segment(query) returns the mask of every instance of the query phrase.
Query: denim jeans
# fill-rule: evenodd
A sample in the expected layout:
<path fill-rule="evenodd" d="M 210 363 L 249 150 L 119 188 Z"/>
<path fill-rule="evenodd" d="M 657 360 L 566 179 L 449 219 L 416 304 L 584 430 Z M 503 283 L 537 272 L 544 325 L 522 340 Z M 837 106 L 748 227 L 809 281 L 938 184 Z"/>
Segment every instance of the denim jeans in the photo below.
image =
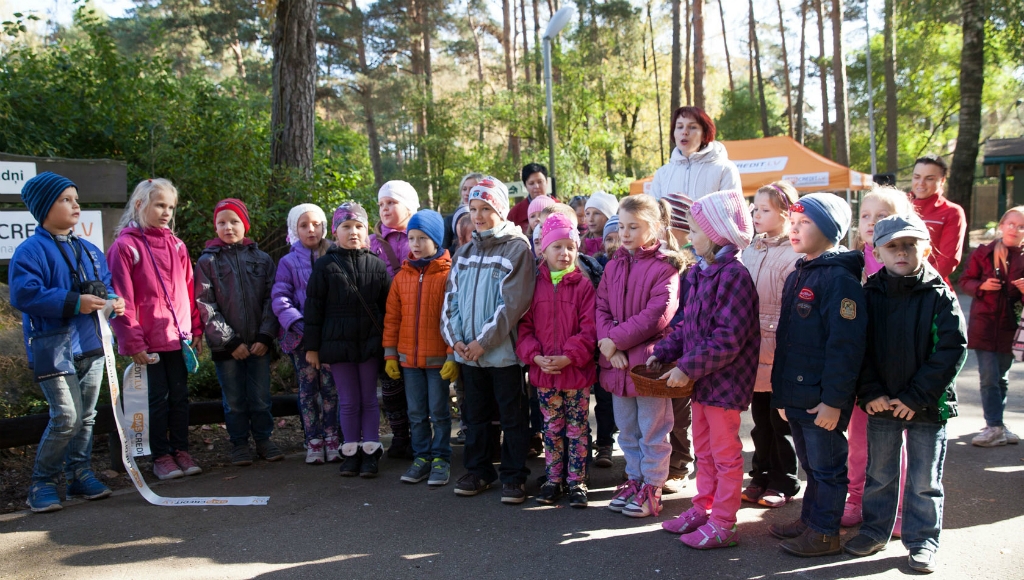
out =
<path fill-rule="evenodd" d="M 463 365 L 462 370 L 465 388 L 463 418 L 466 440 L 464 450 L 464 464 L 467 470 L 488 481 L 492 481 L 498 477 L 491 460 L 491 423 L 496 411 L 499 416 L 503 438 L 501 445 L 500 479 L 502 483 L 524 484 L 531 471 L 525 466 L 530 434 L 528 396 L 522 368 L 518 365 L 485 368 Z"/>
<path fill-rule="evenodd" d="M 104 358 L 98 356 L 84 358 L 75 362 L 76 374 L 57 377 L 43 381 L 39 385 L 49 405 L 50 419 L 39 444 L 31 478 L 33 483 L 56 482 L 56 478 L 63 468 L 68 482 L 72 481 L 77 470 L 91 469 L 91 457 L 96 409 L 104 368 Z"/>
<path fill-rule="evenodd" d="M 938 550 L 944 503 L 944 493 L 941 481 L 947 445 L 946 424 L 902 421 L 869 417 L 867 426 L 868 460 L 863 505 L 863 523 L 859 531 L 878 542 L 886 542 L 890 538 L 896 519 L 900 485 L 901 450 L 904 430 L 907 436 L 907 467 L 902 522 L 902 542 L 907 549 L 924 548 L 934 552 Z"/>
<path fill-rule="evenodd" d="M 1013 361 L 1013 353 L 1000 353 L 991 351 L 975 350 L 978 362 L 981 398 L 984 416 L 987 426 L 1003 426 L 1003 413 L 1007 399 L 1008 383 L 1008 373 Z"/>
<path fill-rule="evenodd" d="M 451 431 L 451 413 L 449 393 L 449 382 L 441 378 L 440 369 L 402 368 L 405 385 L 405 393 L 407 398 L 412 450 L 416 457 L 427 459 L 439 458 L 449 462 L 453 450 L 450 443 Z"/>
<path fill-rule="evenodd" d="M 150 417 L 150 446 L 154 460 L 164 455 L 168 455 L 175 451 L 188 451 L 189 402 L 187 381 L 188 375 L 183 355 L 181 350 L 158 352 L 161 361 L 148 365 L 148 394 Z"/>
<path fill-rule="evenodd" d="M 233 446 L 247 445 L 250 433 L 254 441 L 262 441 L 270 438 L 273 428 L 273 419 L 271 411 L 270 376 L 270 355 L 260 356 L 251 355 L 243 360 L 229 359 L 215 362 L 216 373 L 221 386 L 226 428 Z"/>
<path fill-rule="evenodd" d="M 849 422 L 851 410 L 843 410 L 836 429 L 828 431 L 814 424 L 815 416 L 802 409 L 787 407 L 786 412 L 798 458 L 808 478 L 802 503 L 801 520 L 816 532 L 831 536 L 838 536 L 849 483 L 847 468 L 848 444 L 844 432 Z"/>

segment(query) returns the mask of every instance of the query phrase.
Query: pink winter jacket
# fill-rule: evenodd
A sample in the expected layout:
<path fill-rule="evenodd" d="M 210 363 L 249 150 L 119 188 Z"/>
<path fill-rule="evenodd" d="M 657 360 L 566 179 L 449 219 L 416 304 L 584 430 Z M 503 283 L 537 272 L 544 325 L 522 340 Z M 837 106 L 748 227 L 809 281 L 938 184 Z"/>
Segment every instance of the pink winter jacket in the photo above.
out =
<path fill-rule="evenodd" d="M 620 248 L 606 265 L 597 293 L 596 305 L 597 341 L 610 337 L 618 349 L 626 353 L 630 367 L 645 364 L 653 352 L 655 344 L 671 331 L 670 322 L 679 305 L 679 276 L 682 260 L 678 254 L 660 252 L 661 243 L 657 243 L 649 247 L 642 248 L 631 254 L 624 248 Z M 603 388 L 617 396 L 637 396 L 628 369 L 615 369 L 604 356 L 600 355 L 600 382 Z"/>
<path fill-rule="evenodd" d="M 167 228 L 147 228 L 143 230 L 134 225 L 123 229 L 106 253 L 115 292 L 126 300 L 125 315 L 115 317 L 110 323 L 117 339 L 119 353 L 128 356 L 145 351 L 150 353 L 180 350 L 179 335 L 158 276 L 162 277 L 182 331 L 186 338 L 192 338 L 193 329 L 202 329 L 199 311 L 195 304 L 193 270 L 189 254 L 184 242 L 175 236 Z M 143 240 L 143 234 L 153 253 L 152 259 Z M 191 344 L 196 345 L 199 338 L 198 331 Z M 153 257 L 160 271 L 154 270 Z"/>
<path fill-rule="evenodd" d="M 595 306 L 595 290 L 590 280 L 584 276 L 579 267 L 564 276 L 557 286 L 553 285 L 549 268 L 546 263 L 541 263 L 537 277 L 535 290 L 530 308 L 519 322 L 516 353 L 522 361 L 529 364 L 529 382 L 537 388 L 580 389 L 589 387 L 596 382 L 596 367 L 594 356 L 596 345 Z M 556 375 L 544 373 L 534 362 L 535 356 L 555 356 L 565 355 L 572 361 Z"/>
<path fill-rule="evenodd" d="M 786 279 L 795 269 L 796 260 L 805 256 L 792 250 L 787 233 L 768 239 L 765 234 L 757 234 L 749 246 L 743 250 L 741 258 L 756 286 L 759 304 L 760 331 L 761 335 L 759 361 L 754 388 L 754 392 L 771 392 L 771 373 L 774 361 L 776 342 L 776 334 L 781 311 L 782 294 Z"/>

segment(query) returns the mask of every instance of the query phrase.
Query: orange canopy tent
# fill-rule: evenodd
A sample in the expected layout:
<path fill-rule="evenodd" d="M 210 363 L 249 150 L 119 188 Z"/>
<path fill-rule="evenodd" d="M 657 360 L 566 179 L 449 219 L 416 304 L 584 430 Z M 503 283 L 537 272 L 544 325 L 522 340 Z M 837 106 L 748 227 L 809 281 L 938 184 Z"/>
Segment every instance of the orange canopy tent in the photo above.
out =
<path fill-rule="evenodd" d="M 738 167 L 745 196 L 753 196 L 759 187 L 777 180 L 787 180 L 793 183 L 800 192 L 855 190 L 870 189 L 873 183 L 870 175 L 852 170 L 822 156 L 803 146 L 787 135 L 757 139 L 722 142 L 728 153 L 729 158 Z M 630 195 L 647 192 L 653 177 L 648 177 L 631 183 Z"/>

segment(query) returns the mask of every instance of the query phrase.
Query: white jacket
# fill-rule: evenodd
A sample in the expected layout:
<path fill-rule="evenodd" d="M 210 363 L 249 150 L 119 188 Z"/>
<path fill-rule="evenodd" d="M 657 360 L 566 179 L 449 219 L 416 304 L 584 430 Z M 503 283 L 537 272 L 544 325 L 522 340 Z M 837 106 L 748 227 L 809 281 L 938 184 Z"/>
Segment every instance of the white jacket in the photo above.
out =
<path fill-rule="evenodd" d="M 706 147 L 687 158 L 677 148 L 673 149 L 670 161 L 656 171 L 650 189 L 650 194 L 658 199 L 670 193 L 683 193 L 695 201 L 713 192 L 731 189 L 742 190 L 741 180 L 737 167 L 729 159 L 724 145 L 717 141 L 712 141 Z"/>

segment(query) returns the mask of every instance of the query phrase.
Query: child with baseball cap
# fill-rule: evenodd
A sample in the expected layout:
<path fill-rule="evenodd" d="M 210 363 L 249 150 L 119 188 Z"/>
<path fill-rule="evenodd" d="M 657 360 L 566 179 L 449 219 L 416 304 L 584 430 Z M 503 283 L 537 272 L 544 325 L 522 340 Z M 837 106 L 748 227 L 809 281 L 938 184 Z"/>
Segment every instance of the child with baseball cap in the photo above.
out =
<path fill-rule="evenodd" d="M 946 420 L 957 415 L 956 378 L 968 355 L 965 320 L 955 295 L 926 260 L 930 252 L 930 236 L 926 224 L 914 213 L 880 219 L 874 226 L 873 254 L 885 267 L 868 279 L 864 287 L 867 307 L 867 348 L 857 387 L 858 404 L 869 414 L 867 430 L 869 457 L 863 503 L 863 521 L 858 534 L 844 545 L 845 552 L 863 557 L 884 549 L 894 528 L 900 492 L 900 453 L 905 440 L 907 448 L 906 491 L 903 500 L 902 541 L 909 551 L 909 568 L 921 572 L 934 572 L 942 520 L 944 497 L 941 479 L 947 443 Z"/>

